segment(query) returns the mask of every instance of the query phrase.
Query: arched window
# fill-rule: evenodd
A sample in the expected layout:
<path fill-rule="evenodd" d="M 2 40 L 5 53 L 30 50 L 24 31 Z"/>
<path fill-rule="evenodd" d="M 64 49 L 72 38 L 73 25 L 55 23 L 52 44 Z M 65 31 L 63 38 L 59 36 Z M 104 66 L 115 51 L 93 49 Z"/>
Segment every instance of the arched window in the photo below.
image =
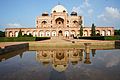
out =
<path fill-rule="evenodd" d="M 29 33 L 31 32 L 27 31 L 27 35 L 31 34 Z"/>
<path fill-rule="evenodd" d="M 63 19 L 59 17 L 60 18 L 58 18 L 54 21 L 56 21 L 56 24 L 62 23 L 63 24 L 64 23 L 64 19 Z"/>
<path fill-rule="evenodd" d="M 100 36 L 100 30 L 96 30 L 96 35 L 99 36 Z"/>
<path fill-rule="evenodd" d="M 74 37 L 76 33 L 73 29 L 71 32 L 72 37 L 73 35 Z"/>
<path fill-rule="evenodd" d="M 15 37 L 18 37 L 18 31 L 15 31 Z"/>
<path fill-rule="evenodd" d="M 63 12 L 66 12 L 64 9 Z"/>
<path fill-rule="evenodd" d="M 42 21 L 42 27 L 46 27 L 47 25 L 47 21 Z"/>
<path fill-rule="evenodd" d="M 75 20 L 72 22 L 75 24 L 79 23 Z"/>
<path fill-rule="evenodd" d="M 73 26 L 76 27 L 78 27 L 79 23 L 78 25 L 78 21 L 74 20 L 73 22 Z"/>
<path fill-rule="evenodd" d="M 54 10 L 53 12 L 55 13 L 57 11 Z"/>
<path fill-rule="evenodd" d="M 44 36 L 44 32 L 43 31 L 39 31 L 39 36 L 42 37 Z"/>
<path fill-rule="evenodd" d="M 56 36 L 56 31 L 52 31 L 52 36 Z"/>
<path fill-rule="evenodd" d="M 37 23 L 38 25 L 38 20 Z"/>
<path fill-rule="evenodd" d="M 44 25 L 48 23 L 46 21 L 42 21 L 42 25 L 43 23 Z"/>
<path fill-rule="evenodd" d="M 109 37 L 111 34 L 111 30 L 108 30 L 108 33 L 107 33 Z"/>
<path fill-rule="evenodd" d="M 64 36 L 68 37 L 69 35 L 69 31 L 65 31 Z"/>
<path fill-rule="evenodd" d="M 106 31 L 104 29 L 102 32 L 102 36 L 106 36 Z"/>
<path fill-rule="evenodd" d="M 33 37 L 37 36 L 36 33 L 36 31 L 33 31 Z"/>
<path fill-rule="evenodd" d="M 24 33 L 26 32 L 22 31 L 22 35 L 26 34 Z"/>
<path fill-rule="evenodd" d="M 11 30 L 9 33 L 9 37 L 13 37 L 13 32 Z"/>
<path fill-rule="evenodd" d="M 88 31 L 86 29 L 84 32 L 84 36 L 88 36 Z"/>
<path fill-rule="evenodd" d="M 50 37 L 50 31 L 46 31 L 46 36 L 49 37 Z"/>

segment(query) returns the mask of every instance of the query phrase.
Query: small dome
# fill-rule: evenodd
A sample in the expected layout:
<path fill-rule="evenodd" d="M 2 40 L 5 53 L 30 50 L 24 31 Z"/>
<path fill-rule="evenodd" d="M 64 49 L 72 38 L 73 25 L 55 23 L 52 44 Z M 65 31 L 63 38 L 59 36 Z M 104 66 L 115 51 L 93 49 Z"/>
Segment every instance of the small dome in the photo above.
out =
<path fill-rule="evenodd" d="M 49 15 L 48 12 L 44 12 L 43 11 L 42 16 L 48 16 Z"/>
<path fill-rule="evenodd" d="M 74 12 L 74 10 L 71 14 L 71 16 L 77 16 L 77 12 Z"/>
<path fill-rule="evenodd" d="M 50 13 L 57 12 L 66 12 L 67 14 L 67 9 L 65 7 L 61 5 L 59 5 L 55 6 L 53 9 L 52 7 L 52 12 Z"/>
<path fill-rule="evenodd" d="M 48 14 L 48 12 L 43 12 L 44 14 Z"/>

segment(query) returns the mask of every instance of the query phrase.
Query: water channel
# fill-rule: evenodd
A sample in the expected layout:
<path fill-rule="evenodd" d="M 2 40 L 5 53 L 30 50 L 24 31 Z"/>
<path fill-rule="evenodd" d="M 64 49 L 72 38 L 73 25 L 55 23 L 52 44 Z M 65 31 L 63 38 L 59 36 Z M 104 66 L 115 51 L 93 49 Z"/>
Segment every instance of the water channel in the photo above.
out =
<path fill-rule="evenodd" d="M 31 50 L 27 48 L 25 49 L 19 50 L 1 55 L 0 56 L 0 80 L 120 80 L 120 49 L 112 49 L 106 50 L 102 49 L 102 50 L 95 49 L 91 49 L 90 52 L 91 53 L 86 53 L 84 49 L 74 49 L 76 48 L 70 49 L 58 49 L 60 48 L 54 49 L 49 49 Z"/>

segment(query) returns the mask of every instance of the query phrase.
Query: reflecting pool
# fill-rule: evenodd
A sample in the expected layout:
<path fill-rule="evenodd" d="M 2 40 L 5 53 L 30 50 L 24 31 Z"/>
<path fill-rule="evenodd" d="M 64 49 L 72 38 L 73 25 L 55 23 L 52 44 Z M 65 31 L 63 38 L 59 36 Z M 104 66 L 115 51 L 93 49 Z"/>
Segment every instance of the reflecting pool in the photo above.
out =
<path fill-rule="evenodd" d="M 120 80 L 120 49 L 104 50 L 100 50 L 92 49 L 91 48 L 90 53 L 86 53 L 85 50 L 81 49 L 77 49 L 73 48 L 74 49 L 46 49 L 34 50 L 24 49 L 9 53 L 2 55 L 0 55 L 0 80 Z"/>

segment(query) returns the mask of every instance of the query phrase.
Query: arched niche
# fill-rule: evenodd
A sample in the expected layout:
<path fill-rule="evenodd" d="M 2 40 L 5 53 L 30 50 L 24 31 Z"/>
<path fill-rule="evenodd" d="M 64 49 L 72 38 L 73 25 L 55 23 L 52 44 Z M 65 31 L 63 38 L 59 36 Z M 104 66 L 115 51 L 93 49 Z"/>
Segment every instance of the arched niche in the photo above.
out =
<path fill-rule="evenodd" d="M 64 27 L 64 19 L 60 17 L 55 20 L 56 27 Z"/>
<path fill-rule="evenodd" d="M 107 30 L 109 31 L 107 33 L 109 37 L 111 34 L 111 30 Z"/>
<path fill-rule="evenodd" d="M 18 37 L 18 33 L 20 32 L 16 31 L 15 32 L 15 37 Z"/>
<path fill-rule="evenodd" d="M 86 30 L 84 30 L 84 36 L 88 36 L 88 31 Z"/>
<path fill-rule="evenodd" d="M 56 36 L 56 31 L 52 31 L 52 36 Z"/>
<path fill-rule="evenodd" d="M 9 33 L 9 37 L 13 37 L 13 32 L 11 30 Z"/>
<path fill-rule="evenodd" d="M 106 31 L 104 29 L 102 32 L 102 36 L 106 36 Z"/>
<path fill-rule="evenodd" d="M 46 27 L 47 25 L 47 21 L 42 21 L 41 25 L 42 27 Z"/>
<path fill-rule="evenodd" d="M 46 36 L 49 37 L 50 37 L 50 31 L 46 31 Z"/>
<path fill-rule="evenodd" d="M 69 35 L 69 31 L 65 31 L 64 34 L 64 36 L 68 37 Z"/>
<path fill-rule="evenodd" d="M 42 31 L 43 30 L 39 31 L 39 36 L 42 37 L 44 36 L 44 32 Z"/>

